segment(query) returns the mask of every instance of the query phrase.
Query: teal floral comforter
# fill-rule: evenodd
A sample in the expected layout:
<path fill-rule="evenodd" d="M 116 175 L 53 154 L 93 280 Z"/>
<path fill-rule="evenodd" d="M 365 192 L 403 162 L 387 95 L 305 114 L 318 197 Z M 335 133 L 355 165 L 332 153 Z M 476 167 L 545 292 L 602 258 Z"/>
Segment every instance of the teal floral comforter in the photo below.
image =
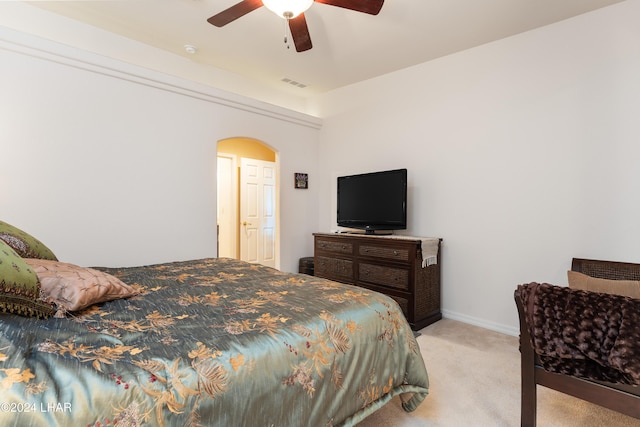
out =
<path fill-rule="evenodd" d="M 0 313 L 0 425 L 4 427 L 99 426 L 224 426 L 279 427 L 354 425 L 400 393 L 405 411 L 413 411 L 428 394 L 428 377 L 417 343 L 401 312 L 393 300 L 375 292 L 304 275 L 285 273 L 266 267 L 229 259 L 207 259 L 128 268 L 100 268 L 138 289 L 139 296 L 96 305 L 69 317 L 38 320 Z"/>

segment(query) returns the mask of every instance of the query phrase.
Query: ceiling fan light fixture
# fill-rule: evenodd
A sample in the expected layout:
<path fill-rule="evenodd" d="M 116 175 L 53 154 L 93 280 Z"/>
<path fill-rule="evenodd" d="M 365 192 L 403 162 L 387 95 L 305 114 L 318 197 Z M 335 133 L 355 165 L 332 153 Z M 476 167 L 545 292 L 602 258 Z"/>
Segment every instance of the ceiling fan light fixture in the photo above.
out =
<path fill-rule="evenodd" d="M 293 19 L 310 8 L 314 1 L 315 0 L 262 0 L 264 6 L 280 17 L 286 19 Z"/>

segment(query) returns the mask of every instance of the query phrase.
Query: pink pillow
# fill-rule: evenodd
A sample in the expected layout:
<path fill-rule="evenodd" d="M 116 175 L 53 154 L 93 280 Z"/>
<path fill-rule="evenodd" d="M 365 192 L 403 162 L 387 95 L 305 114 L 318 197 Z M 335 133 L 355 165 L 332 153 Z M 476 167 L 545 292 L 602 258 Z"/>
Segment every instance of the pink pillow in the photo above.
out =
<path fill-rule="evenodd" d="M 30 265 L 36 274 L 41 284 L 41 290 L 46 300 L 56 304 L 59 311 L 77 311 L 98 303 L 133 296 L 137 294 L 134 289 L 112 275 L 90 268 L 84 268 L 72 264 L 55 261 L 40 259 L 24 258 L 25 262 Z"/>

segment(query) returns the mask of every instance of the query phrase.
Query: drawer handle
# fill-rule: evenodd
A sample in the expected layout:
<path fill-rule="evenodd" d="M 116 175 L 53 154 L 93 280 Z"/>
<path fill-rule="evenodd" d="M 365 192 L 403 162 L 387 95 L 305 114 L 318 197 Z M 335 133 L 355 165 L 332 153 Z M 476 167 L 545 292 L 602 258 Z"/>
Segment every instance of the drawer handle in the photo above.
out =
<path fill-rule="evenodd" d="M 393 256 L 398 256 L 399 254 L 400 253 L 396 250 L 394 250 L 393 254 L 395 255 Z"/>

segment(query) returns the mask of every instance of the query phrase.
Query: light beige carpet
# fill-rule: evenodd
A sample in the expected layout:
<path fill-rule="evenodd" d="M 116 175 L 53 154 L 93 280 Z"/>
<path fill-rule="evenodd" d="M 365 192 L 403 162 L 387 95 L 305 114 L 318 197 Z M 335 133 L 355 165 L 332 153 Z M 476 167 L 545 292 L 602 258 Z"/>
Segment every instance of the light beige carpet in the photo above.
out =
<path fill-rule="evenodd" d="M 423 329 L 418 340 L 428 372 L 430 381 L 430 393 L 414 413 L 405 413 L 401 407 L 399 397 L 395 398 L 378 411 L 361 422 L 357 427 L 488 426 L 520 426 L 520 357 L 517 338 L 452 320 L 444 319 Z M 538 427 L 640 427 L 640 420 L 629 417 L 543 387 L 538 386 Z"/>

